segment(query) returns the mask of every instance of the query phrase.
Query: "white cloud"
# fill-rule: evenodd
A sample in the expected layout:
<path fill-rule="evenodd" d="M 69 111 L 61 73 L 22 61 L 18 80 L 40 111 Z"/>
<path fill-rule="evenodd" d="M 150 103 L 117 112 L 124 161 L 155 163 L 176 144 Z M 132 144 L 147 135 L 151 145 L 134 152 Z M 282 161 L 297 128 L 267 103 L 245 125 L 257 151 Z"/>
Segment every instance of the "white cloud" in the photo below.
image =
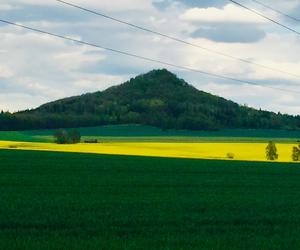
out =
<path fill-rule="evenodd" d="M 288 94 L 279 90 L 271 89 L 267 87 L 259 86 L 254 86 L 245 84 L 241 85 L 221 84 L 215 82 L 211 82 L 207 84 L 201 86 L 206 89 L 210 92 L 215 94 L 232 100 L 242 105 L 246 105 L 254 108 L 266 110 L 270 110 L 276 112 L 287 113 L 296 115 L 300 113 L 300 100 L 297 96 L 297 94 L 289 93 Z M 285 88 L 287 86 L 282 85 L 281 88 Z M 257 102 L 253 102 L 253 98 L 257 100 Z"/>
<path fill-rule="evenodd" d="M 120 1 L 102 0 L 91 0 L 85 1 L 77 0 L 73 0 L 72 3 L 75 4 L 85 7 L 102 9 L 108 11 L 115 11 L 136 10 L 141 10 L 146 9 L 150 7 L 152 7 L 151 2 L 150 0 L 122 0 L 121 4 Z M 47 6 L 57 5 L 60 6 L 67 6 L 54 0 L 12 0 L 13 3 L 18 4 L 34 5 Z"/>
<path fill-rule="evenodd" d="M 49 99 L 43 97 L 37 96 L 36 98 L 32 98 L 32 95 L 17 93 L 10 93 L 8 94 L 0 94 L 0 110 L 8 111 L 13 112 L 24 110 L 24 107 L 28 107 L 28 103 L 30 103 L 31 107 L 37 107 L 41 104 L 46 102 Z"/>
<path fill-rule="evenodd" d="M 248 80 L 257 81 L 268 80 L 273 81 L 275 85 L 277 80 L 293 81 L 298 82 L 300 75 L 300 58 L 296 55 L 300 55 L 300 46 L 298 38 L 292 35 L 284 33 L 280 35 L 276 34 L 269 34 L 262 40 L 256 43 L 251 43 L 247 44 L 242 43 L 238 44 L 218 43 L 205 39 L 198 38 L 189 40 L 191 43 L 198 44 L 204 47 L 238 58 L 242 58 L 251 61 L 255 64 L 264 65 L 275 70 L 270 70 L 256 65 L 244 63 L 230 58 L 212 53 L 199 49 L 188 47 L 180 53 L 184 60 L 180 61 L 187 66 L 197 69 L 200 69 L 214 73 Z M 279 70 L 290 73 L 291 75 L 280 72 Z"/>
<path fill-rule="evenodd" d="M 74 86 L 78 87 L 79 88 L 85 92 L 92 92 L 104 90 L 109 87 L 115 85 L 122 83 L 129 79 L 129 76 L 119 76 L 100 74 L 83 74 L 85 75 L 80 75 L 76 77 L 79 79 L 74 82 Z"/>
<path fill-rule="evenodd" d="M 15 7 L 9 4 L 1 4 L 0 2 L 0 10 L 3 11 L 8 11 L 14 9 Z"/>
<path fill-rule="evenodd" d="M 14 74 L 11 68 L 6 65 L 1 65 L 0 63 L 0 78 L 9 78 L 13 76 Z"/>
<path fill-rule="evenodd" d="M 83 48 L 64 51 L 58 53 L 53 56 L 53 60 L 60 64 L 61 69 L 66 72 L 77 70 L 79 70 L 85 65 L 99 62 L 105 59 L 106 57 L 93 49 L 90 48 L 86 46 L 81 47 Z"/>
<path fill-rule="evenodd" d="M 183 14 L 180 17 L 182 20 L 191 22 L 208 23 L 222 23 L 226 22 L 235 23 L 266 23 L 266 20 L 246 10 L 232 4 L 228 4 L 222 9 L 217 8 L 213 7 L 205 8 L 193 8 L 189 9 Z"/>

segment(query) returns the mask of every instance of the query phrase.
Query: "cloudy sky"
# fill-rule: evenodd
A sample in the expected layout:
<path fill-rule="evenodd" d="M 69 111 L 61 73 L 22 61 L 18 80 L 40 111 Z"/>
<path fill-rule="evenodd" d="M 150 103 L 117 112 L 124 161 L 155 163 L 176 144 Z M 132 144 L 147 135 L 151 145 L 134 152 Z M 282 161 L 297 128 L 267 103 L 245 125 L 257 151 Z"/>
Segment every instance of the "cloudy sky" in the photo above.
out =
<path fill-rule="evenodd" d="M 170 67 L 167 68 L 199 89 L 228 98 L 242 104 L 283 113 L 300 114 L 300 35 L 290 32 L 231 3 L 227 0 L 84 0 L 65 0 L 90 9 L 185 40 L 191 43 L 214 50 L 298 75 L 299 77 L 272 71 L 237 61 L 126 26 L 101 17 L 90 14 L 62 4 L 54 0 L 0 0 L 0 18 L 92 43 L 184 66 L 230 77 L 255 82 L 261 86 L 256 86 L 219 79 Z M 46 102 L 73 95 L 96 91 L 121 83 L 132 77 L 152 69 L 166 67 L 159 64 L 147 62 L 91 47 L 32 32 L 0 23 L 0 109 L 14 111 L 36 107 Z M 300 0 L 259 0 L 262 2 L 300 19 Z M 239 0 L 240 2 L 265 14 L 295 29 L 300 32 L 300 22 L 293 21 L 259 5 L 250 0 Z M 268 87 L 288 89 L 296 93 L 279 91 Z"/>

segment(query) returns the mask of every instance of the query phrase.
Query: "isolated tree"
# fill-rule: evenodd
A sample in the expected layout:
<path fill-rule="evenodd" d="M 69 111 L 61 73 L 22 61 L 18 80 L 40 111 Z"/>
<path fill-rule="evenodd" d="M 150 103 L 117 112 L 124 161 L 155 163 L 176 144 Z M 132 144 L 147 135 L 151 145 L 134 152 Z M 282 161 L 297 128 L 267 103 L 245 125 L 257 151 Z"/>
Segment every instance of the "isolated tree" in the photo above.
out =
<path fill-rule="evenodd" d="M 81 137 L 80 132 L 77 130 L 73 130 L 69 131 L 68 135 L 69 139 L 69 143 L 74 143 L 72 144 L 79 143 L 81 139 Z"/>
<path fill-rule="evenodd" d="M 274 142 L 270 141 L 267 146 L 266 149 L 266 156 L 267 160 L 277 160 L 278 158 L 277 150 L 276 146 Z"/>
<path fill-rule="evenodd" d="M 300 159 L 300 142 L 298 141 L 299 144 L 298 147 L 293 147 L 292 154 L 292 160 L 295 161 L 299 161 Z"/>
<path fill-rule="evenodd" d="M 61 144 L 67 144 L 68 142 L 68 132 L 65 130 L 60 129 L 60 130 L 55 131 L 54 135 L 55 141 L 56 143 Z"/>
<path fill-rule="evenodd" d="M 57 130 L 54 135 L 55 141 L 56 143 L 61 144 L 72 144 L 79 143 L 81 138 L 80 132 L 77 130 L 65 131 L 67 130 Z"/>
<path fill-rule="evenodd" d="M 300 155 L 300 149 L 297 147 L 293 147 L 292 154 L 292 160 L 295 161 L 299 161 Z"/>

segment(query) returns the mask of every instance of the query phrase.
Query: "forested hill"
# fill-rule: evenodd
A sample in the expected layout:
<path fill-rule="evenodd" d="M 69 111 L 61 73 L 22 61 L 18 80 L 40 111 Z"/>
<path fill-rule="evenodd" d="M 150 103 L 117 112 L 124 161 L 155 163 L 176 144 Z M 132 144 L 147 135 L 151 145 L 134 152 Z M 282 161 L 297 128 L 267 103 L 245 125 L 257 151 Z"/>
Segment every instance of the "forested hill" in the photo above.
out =
<path fill-rule="evenodd" d="M 112 87 L 104 91 L 68 98 L 45 104 L 34 110 L 29 110 L 13 114 L 3 113 L 0 116 L 0 130 L 18 130 L 29 129 L 92 126 L 114 124 L 139 124 L 150 125 L 166 129 L 212 130 L 224 128 L 300 129 L 300 116 L 296 117 L 257 110 L 236 104 L 223 98 L 206 93 L 198 90 L 167 70 L 154 70 L 146 74 L 138 76 L 118 86 Z"/>

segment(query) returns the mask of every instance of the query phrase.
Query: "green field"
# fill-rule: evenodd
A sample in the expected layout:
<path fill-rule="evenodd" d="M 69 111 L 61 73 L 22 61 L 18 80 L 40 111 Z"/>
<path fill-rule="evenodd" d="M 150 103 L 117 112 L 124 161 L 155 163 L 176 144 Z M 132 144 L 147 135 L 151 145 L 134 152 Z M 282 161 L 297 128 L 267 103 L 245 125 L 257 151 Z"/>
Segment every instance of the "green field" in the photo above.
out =
<path fill-rule="evenodd" d="M 217 142 L 265 142 L 271 140 L 278 142 L 295 142 L 300 139 L 300 131 L 290 130 L 265 130 L 227 129 L 215 131 L 199 131 L 177 130 L 162 130 L 158 128 L 148 126 L 136 125 L 116 125 L 114 126 L 105 126 L 95 127 L 79 128 L 83 140 L 88 139 L 99 139 L 99 141 L 129 141 L 152 142 L 174 142 L 178 141 L 193 142 L 206 141 Z M 0 131 L 0 140 L 22 141 L 37 142 L 42 142 L 53 141 L 54 130 L 34 130 L 30 131 Z"/>
<path fill-rule="evenodd" d="M 2 150 L 0 154 L 0 249 L 157 249 L 300 249 L 300 166 L 293 164 L 260 163 L 156 158 L 95 155 L 66 153 L 14 151 Z"/>

